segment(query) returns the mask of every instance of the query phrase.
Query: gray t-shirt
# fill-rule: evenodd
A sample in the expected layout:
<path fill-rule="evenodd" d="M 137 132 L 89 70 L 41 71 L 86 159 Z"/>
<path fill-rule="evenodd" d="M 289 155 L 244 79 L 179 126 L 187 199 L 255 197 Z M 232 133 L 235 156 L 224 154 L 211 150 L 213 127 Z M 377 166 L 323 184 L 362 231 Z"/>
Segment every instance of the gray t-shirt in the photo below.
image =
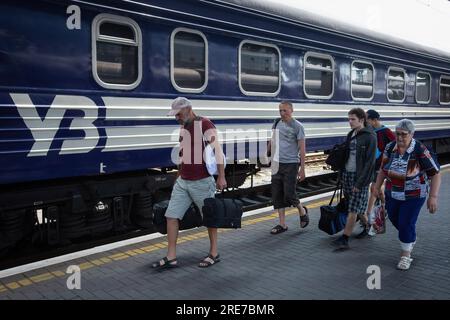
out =
<path fill-rule="evenodd" d="M 348 159 L 345 167 L 347 172 L 356 172 L 356 151 L 357 145 L 356 138 L 354 138 L 355 139 L 350 140 L 349 147 L 349 157 Z M 355 131 L 352 136 L 353 137 L 355 136 Z"/>
<path fill-rule="evenodd" d="M 272 144 L 273 160 L 282 163 L 300 163 L 298 140 L 305 139 L 305 134 L 303 125 L 298 121 L 293 119 L 287 123 L 281 120 L 279 120 L 275 128 L 275 122 L 271 129 L 275 129 L 272 139 Z"/>

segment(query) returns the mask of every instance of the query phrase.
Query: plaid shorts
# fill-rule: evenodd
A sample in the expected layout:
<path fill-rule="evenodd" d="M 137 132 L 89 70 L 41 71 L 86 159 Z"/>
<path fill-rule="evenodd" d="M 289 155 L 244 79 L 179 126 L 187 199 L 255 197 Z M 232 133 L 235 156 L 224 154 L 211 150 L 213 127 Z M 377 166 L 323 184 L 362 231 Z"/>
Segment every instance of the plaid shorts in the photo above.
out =
<path fill-rule="evenodd" d="M 369 191 L 367 186 L 358 192 L 353 192 L 352 190 L 355 184 L 356 180 L 356 172 L 348 172 L 344 170 L 343 175 L 343 183 L 344 195 L 347 200 L 348 208 L 348 212 L 359 214 L 365 214 L 367 208 L 368 202 L 368 195 Z"/>

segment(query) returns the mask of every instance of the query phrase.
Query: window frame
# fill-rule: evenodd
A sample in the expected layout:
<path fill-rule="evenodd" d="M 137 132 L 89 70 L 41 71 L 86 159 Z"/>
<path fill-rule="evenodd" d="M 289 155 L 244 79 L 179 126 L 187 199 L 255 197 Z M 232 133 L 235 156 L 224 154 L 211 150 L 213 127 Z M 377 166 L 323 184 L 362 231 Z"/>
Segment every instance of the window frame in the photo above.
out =
<path fill-rule="evenodd" d="M 94 17 L 93 22 L 92 20 L 91 35 L 92 73 L 95 80 L 100 86 L 107 89 L 130 90 L 134 89 L 141 83 L 143 70 L 142 65 L 142 32 L 137 22 L 130 18 L 111 14 L 101 13 Z M 134 30 L 136 38 L 135 42 L 130 40 L 124 41 L 126 39 L 118 40 L 122 38 L 113 39 L 115 37 L 105 37 L 104 39 L 100 39 L 101 41 L 125 45 L 132 45 L 137 46 L 138 62 L 138 75 L 136 81 L 130 84 L 125 84 L 109 83 L 102 80 L 97 73 L 97 41 L 102 37 L 100 34 L 100 25 L 105 22 L 110 22 L 110 23 L 128 26 Z"/>
<path fill-rule="evenodd" d="M 393 102 L 402 103 L 405 101 L 406 97 L 406 91 L 407 75 L 406 70 L 403 68 L 394 66 L 390 66 L 387 71 L 386 88 L 386 97 L 388 101 L 389 102 Z M 404 75 L 404 84 L 403 88 L 404 92 L 404 96 L 402 100 L 396 100 L 390 99 L 388 94 L 389 84 L 389 74 L 391 70 L 398 71 L 402 71 Z"/>
<path fill-rule="evenodd" d="M 277 45 L 268 43 L 261 42 L 250 40 L 244 40 L 240 42 L 238 50 L 238 83 L 241 93 L 248 96 L 263 96 L 274 97 L 278 95 L 281 90 L 281 53 Z M 262 46 L 274 48 L 278 51 L 278 87 L 276 91 L 272 93 L 262 92 L 257 92 L 247 91 L 243 88 L 241 83 L 242 79 L 242 61 L 241 56 L 242 50 L 242 46 L 247 43 Z"/>
<path fill-rule="evenodd" d="M 334 94 L 335 86 L 334 84 L 335 80 L 335 62 L 334 58 L 330 55 L 311 51 L 309 51 L 305 53 L 303 60 L 303 91 L 305 95 L 308 99 L 319 99 L 328 100 L 332 98 Z M 305 83 L 306 72 L 307 64 L 307 58 L 312 56 L 313 57 L 315 57 L 324 59 L 328 59 L 331 61 L 332 83 L 332 90 L 329 96 L 323 96 L 311 95 L 306 92 Z M 308 69 L 324 71 L 330 72 L 331 71 L 327 69 L 317 68 L 308 68 Z"/>
<path fill-rule="evenodd" d="M 441 102 L 441 97 L 440 93 L 442 81 L 442 77 L 443 78 L 450 80 L 450 75 L 442 75 L 440 76 L 439 85 L 439 92 L 438 90 L 439 104 L 442 105 L 450 105 L 450 101 L 448 102 Z M 448 85 L 444 85 L 445 87 L 450 86 Z"/>
<path fill-rule="evenodd" d="M 415 90 L 415 99 L 417 104 L 429 104 L 431 101 L 431 91 L 432 77 L 430 73 L 428 72 L 421 71 L 417 71 L 416 73 Z M 417 98 L 417 77 L 419 73 L 424 74 L 429 76 L 429 86 L 428 90 L 429 94 L 429 98 L 428 101 L 419 101 Z"/>
<path fill-rule="evenodd" d="M 373 64 L 371 62 L 363 60 L 353 60 L 351 65 L 350 74 L 350 90 L 351 96 L 354 101 L 372 101 L 374 97 L 375 85 L 375 78 L 376 80 L 375 73 L 375 68 Z M 352 72 L 354 63 L 359 63 L 369 65 L 372 67 L 372 93 L 371 97 L 367 98 L 364 98 L 354 97 L 353 92 L 353 85 Z"/>
<path fill-rule="evenodd" d="M 170 39 L 170 77 L 172 85 L 178 92 L 185 93 L 199 93 L 203 92 L 206 88 L 208 84 L 209 62 L 208 55 L 209 57 L 209 51 L 208 42 L 206 36 L 202 32 L 198 30 L 180 27 L 173 30 Z M 182 32 L 194 34 L 199 35 L 203 39 L 205 46 L 205 77 L 203 85 L 199 88 L 184 88 L 179 86 L 176 82 L 174 76 L 174 43 L 175 37 L 178 32 Z"/>

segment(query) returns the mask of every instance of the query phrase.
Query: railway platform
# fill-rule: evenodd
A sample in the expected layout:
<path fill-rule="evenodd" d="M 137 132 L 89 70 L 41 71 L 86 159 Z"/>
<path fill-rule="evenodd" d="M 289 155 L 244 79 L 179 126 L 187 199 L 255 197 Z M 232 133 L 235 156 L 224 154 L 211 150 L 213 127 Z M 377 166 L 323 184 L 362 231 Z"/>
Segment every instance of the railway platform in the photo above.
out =
<path fill-rule="evenodd" d="M 165 256 L 167 245 L 165 236 L 128 246 L 75 259 L 70 261 L 0 278 L 0 300 L 80 299 L 171 300 L 238 300 L 357 299 L 383 300 L 388 299 L 450 299 L 450 252 L 447 247 L 450 242 L 450 197 L 450 168 L 444 168 L 443 173 L 438 212 L 431 216 L 424 205 L 417 224 L 417 243 L 413 253 L 414 260 L 409 271 L 396 270 L 400 252 L 396 229 L 388 221 L 386 233 L 371 238 L 350 240 L 350 251 L 336 252 L 330 243 L 337 236 L 329 236 L 318 229 L 319 207 L 329 201 L 328 197 L 305 203 L 309 207 L 311 221 L 308 227 L 301 230 L 296 210 L 290 209 L 287 213 L 288 232 L 271 236 L 270 229 L 277 224 L 277 214 L 270 210 L 244 218 L 241 230 L 219 230 L 219 251 L 222 261 L 208 268 L 199 268 L 198 263 L 207 253 L 209 243 L 206 228 L 199 228 L 180 233 L 178 249 L 179 268 L 156 271 L 151 268 L 151 263 Z M 357 226 L 354 235 L 360 231 Z"/>

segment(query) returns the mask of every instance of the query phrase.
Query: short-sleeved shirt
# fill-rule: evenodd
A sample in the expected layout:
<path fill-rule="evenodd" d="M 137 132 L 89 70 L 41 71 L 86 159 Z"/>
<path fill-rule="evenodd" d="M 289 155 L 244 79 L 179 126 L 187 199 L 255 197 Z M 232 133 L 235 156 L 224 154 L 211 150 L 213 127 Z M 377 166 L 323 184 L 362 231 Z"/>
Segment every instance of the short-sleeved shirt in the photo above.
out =
<path fill-rule="evenodd" d="M 305 139 L 305 134 L 303 125 L 295 119 L 290 119 L 292 120 L 288 122 L 284 122 L 283 120 L 276 121 L 272 127 L 274 129 L 274 134 L 272 138 L 272 143 L 273 153 L 274 157 L 273 160 L 281 163 L 300 163 L 298 140 Z"/>
<path fill-rule="evenodd" d="M 376 159 L 376 163 L 375 167 L 377 171 L 379 170 L 383 153 L 387 144 L 395 140 L 395 136 L 391 130 L 383 125 L 379 128 L 374 128 L 374 130 L 377 136 L 377 140 Z"/>
<path fill-rule="evenodd" d="M 428 181 L 427 177 L 432 176 L 439 172 L 439 166 L 434 160 L 427 148 L 423 144 L 413 138 L 411 144 L 403 155 L 399 155 L 395 140 L 388 144 L 385 149 L 382 160 L 381 167 L 387 178 L 386 187 L 385 189 L 388 196 L 398 200 L 405 200 L 415 198 L 422 198 L 427 196 L 428 190 Z"/>
<path fill-rule="evenodd" d="M 206 168 L 203 156 L 204 148 L 203 135 L 204 137 L 206 131 L 210 129 L 215 129 L 214 124 L 209 119 L 202 117 L 197 117 L 196 120 L 184 125 L 180 133 L 180 157 L 181 161 L 180 168 L 180 177 L 186 180 L 199 180 L 210 176 Z M 200 135 L 200 127 L 202 132 Z M 186 151 L 190 154 L 185 154 Z M 206 140 L 209 141 L 208 137 Z"/>

